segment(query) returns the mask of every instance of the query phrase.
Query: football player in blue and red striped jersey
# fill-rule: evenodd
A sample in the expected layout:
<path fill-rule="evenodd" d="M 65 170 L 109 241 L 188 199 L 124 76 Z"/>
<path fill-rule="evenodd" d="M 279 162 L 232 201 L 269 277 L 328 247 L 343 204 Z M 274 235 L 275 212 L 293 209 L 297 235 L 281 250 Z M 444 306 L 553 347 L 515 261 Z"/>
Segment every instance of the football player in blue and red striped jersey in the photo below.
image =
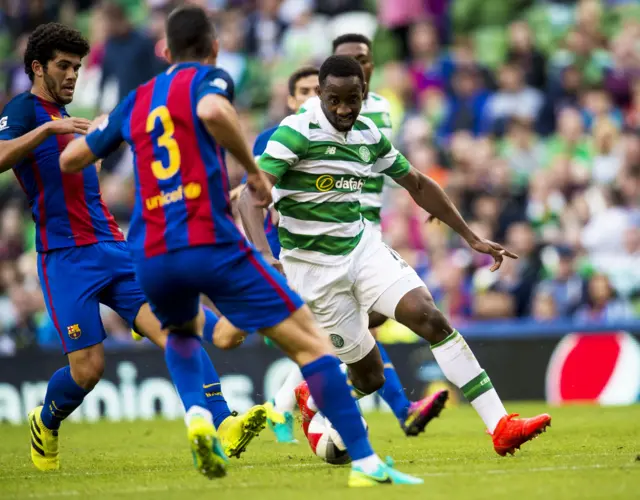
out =
<path fill-rule="evenodd" d="M 0 116 L 0 172 L 12 169 L 28 198 L 36 226 L 36 247 L 38 254 L 38 271 L 47 308 L 70 364 L 54 373 L 48 385 L 44 405 L 36 407 L 29 415 L 31 434 L 31 454 L 34 465 L 41 470 L 59 469 L 58 430 L 61 422 L 77 408 L 101 377 L 104 366 L 103 341 L 106 335 L 99 313 L 99 304 L 104 303 L 118 312 L 128 323 L 163 348 L 168 336 L 151 311 L 135 277 L 132 260 L 122 233 L 101 198 L 96 165 L 92 165 L 79 174 L 61 173 L 59 162 L 61 152 L 76 134 L 86 134 L 90 124 L 86 119 L 70 117 L 64 107 L 72 100 L 81 60 L 89 52 L 89 44 L 77 31 L 56 23 L 39 26 L 29 38 L 25 59 L 25 70 L 33 82 L 32 90 L 18 95 L 7 104 Z M 205 371 L 200 388 L 220 430 L 227 454 L 237 456 L 255 434 L 256 428 L 244 429 L 248 421 L 264 426 L 265 408 L 259 405 L 241 417 L 232 416 L 220 391 L 220 380 L 205 350 L 201 348 L 200 355 Z M 199 330 L 204 329 L 207 336 L 213 331 L 218 318 L 210 311 L 199 315 Z"/>
<path fill-rule="evenodd" d="M 213 26 L 206 13 L 198 7 L 186 6 L 173 11 L 167 21 L 167 58 L 173 65 L 166 71 L 134 91 L 90 134 L 71 142 L 60 159 L 63 172 L 78 172 L 98 158 L 104 157 L 124 140 L 131 146 L 134 155 L 136 198 L 129 239 L 139 281 L 156 315 L 170 332 L 165 351 L 167 366 L 187 411 L 185 419 L 197 469 L 209 478 L 223 474 L 223 467 L 214 450 L 216 434 L 207 411 L 199 383 L 201 366 L 197 352 L 200 342 L 194 323 L 198 312 L 199 294 L 205 293 L 234 326 L 248 332 L 260 329 L 298 363 L 319 408 L 332 423 L 343 439 L 353 462 L 349 485 L 370 486 L 388 483 L 417 484 L 423 481 L 403 474 L 382 462 L 372 449 L 357 407 L 327 336 L 318 329 L 308 308 L 288 286 L 285 280 L 244 238 L 234 223 L 231 215 L 224 149 L 228 149 L 248 172 L 247 184 L 260 208 L 271 203 L 270 185 L 258 168 L 242 136 L 237 113 L 232 105 L 233 83 L 227 73 L 215 66 L 218 48 Z"/>

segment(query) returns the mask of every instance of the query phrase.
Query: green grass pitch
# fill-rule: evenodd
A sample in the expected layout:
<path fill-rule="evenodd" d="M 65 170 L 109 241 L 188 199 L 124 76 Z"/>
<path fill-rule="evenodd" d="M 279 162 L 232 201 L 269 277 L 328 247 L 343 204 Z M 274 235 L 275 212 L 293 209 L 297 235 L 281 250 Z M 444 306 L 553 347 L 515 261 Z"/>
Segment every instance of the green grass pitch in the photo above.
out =
<path fill-rule="evenodd" d="M 423 477 L 426 484 L 415 487 L 380 487 L 363 490 L 346 488 L 349 468 L 326 465 L 312 454 L 305 440 L 296 445 L 277 445 L 267 428 L 240 459 L 230 460 L 227 478 L 209 481 L 198 475 L 192 467 L 183 422 L 149 421 L 63 425 L 61 436 L 62 471 L 44 474 L 37 472 L 29 461 L 29 428 L 0 425 L 0 500 L 72 498 L 95 500 L 108 498 L 129 499 L 206 499 L 313 500 L 346 499 L 389 500 L 412 497 L 428 500 L 449 499 L 544 499 L 640 499 L 640 406 L 608 408 L 577 406 L 549 409 L 541 404 L 511 403 L 509 407 L 527 416 L 549 410 L 554 420 L 548 432 L 527 445 L 513 457 L 498 457 L 473 410 L 467 406 L 448 409 L 418 438 L 405 438 L 391 415 L 379 413 L 367 416 L 373 443 L 379 454 L 392 456 L 400 470 Z"/>

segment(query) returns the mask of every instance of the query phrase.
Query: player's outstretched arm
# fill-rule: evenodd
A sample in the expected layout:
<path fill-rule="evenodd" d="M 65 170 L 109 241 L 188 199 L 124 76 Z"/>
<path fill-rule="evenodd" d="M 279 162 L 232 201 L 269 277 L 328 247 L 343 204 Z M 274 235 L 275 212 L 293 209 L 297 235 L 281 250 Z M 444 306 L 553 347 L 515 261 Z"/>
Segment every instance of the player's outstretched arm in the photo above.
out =
<path fill-rule="evenodd" d="M 413 167 L 411 167 L 406 175 L 395 179 L 395 181 L 407 190 L 418 205 L 433 216 L 448 225 L 464 238 L 473 249 L 479 252 L 491 255 L 494 259 L 494 264 L 490 270 L 494 271 L 500 268 L 504 257 L 516 259 L 516 255 L 494 242 L 478 237 L 469 227 L 453 203 L 439 185 Z"/>
<path fill-rule="evenodd" d="M 60 159 L 60 167 L 63 172 L 68 173 L 79 172 L 91 164 L 95 164 L 99 169 L 99 160 L 106 157 L 122 143 L 121 126 L 123 120 L 132 101 L 131 94 L 109 115 L 101 115 L 95 118 L 88 127 L 87 136 L 77 138 L 70 142 L 62 153 Z"/>
<path fill-rule="evenodd" d="M 62 172 L 67 173 L 74 173 L 79 172 L 94 162 L 98 159 L 91 150 L 88 145 L 85 137 L 79 137 L 70 142 L 60 156 L 60 167 Z"/>
<path fill-rule="evenodd" d="M 53 135 L 60 134 L 86 134 L 89 128 L 90 122 L 82 118 L 66 118 L 59 120 L 53 120 L 42 125 L 28 132 L 13 139 L 0 141 L 0 173 L 9 170 L 22 160 L 37 147 L 47 139 Z"/>
<path fill-rule="evenodd" d="M 273 255 L 265 233 L 264 224 L 264 211 L 260 206 L 256 204 L 249 185 L 245 187 L 240 194 L 237 206 L 247 238 L 270 264 L 276 268 L 279 272 L 283 273 L 283 269 L 280 263 Z M 277 181 L 276 177 L 267 173 L 262 173 L 266 177 L 270 185 L 274 185 Z"/>

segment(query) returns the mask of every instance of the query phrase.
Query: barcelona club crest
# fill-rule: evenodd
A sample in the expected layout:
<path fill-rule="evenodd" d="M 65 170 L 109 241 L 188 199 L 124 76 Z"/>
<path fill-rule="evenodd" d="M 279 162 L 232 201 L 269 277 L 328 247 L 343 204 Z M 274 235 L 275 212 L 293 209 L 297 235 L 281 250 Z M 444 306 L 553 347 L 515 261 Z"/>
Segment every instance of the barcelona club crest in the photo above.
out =
<path fill-rule="evenodd" d="M 78 324 L 73 324 L 75 325 L 68 326 L 67 329 L 68 336 L 72 339 L 76 339 L 80 337 L 82 332 Z"/>

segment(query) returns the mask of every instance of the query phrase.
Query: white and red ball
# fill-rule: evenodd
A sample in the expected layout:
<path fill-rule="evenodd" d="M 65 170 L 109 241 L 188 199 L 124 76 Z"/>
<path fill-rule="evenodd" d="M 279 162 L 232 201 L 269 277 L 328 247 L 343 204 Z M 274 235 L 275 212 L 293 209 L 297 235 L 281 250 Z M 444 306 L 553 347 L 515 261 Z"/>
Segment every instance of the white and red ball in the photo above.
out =
<path fill-rule="evenodd" d="M 330 464 L 337 465 L 341 465 L 350 463 L 351 459 L 347 452 L 346 447 L 342 439 L 338 433 L 328 420 L 322 414 L 317 413 L 312 419 L 309 424 L 306 436 L 313 452 L 320 458 Z M 366 429 L 368 427 L 363 417 L 363 423 Z"/>

